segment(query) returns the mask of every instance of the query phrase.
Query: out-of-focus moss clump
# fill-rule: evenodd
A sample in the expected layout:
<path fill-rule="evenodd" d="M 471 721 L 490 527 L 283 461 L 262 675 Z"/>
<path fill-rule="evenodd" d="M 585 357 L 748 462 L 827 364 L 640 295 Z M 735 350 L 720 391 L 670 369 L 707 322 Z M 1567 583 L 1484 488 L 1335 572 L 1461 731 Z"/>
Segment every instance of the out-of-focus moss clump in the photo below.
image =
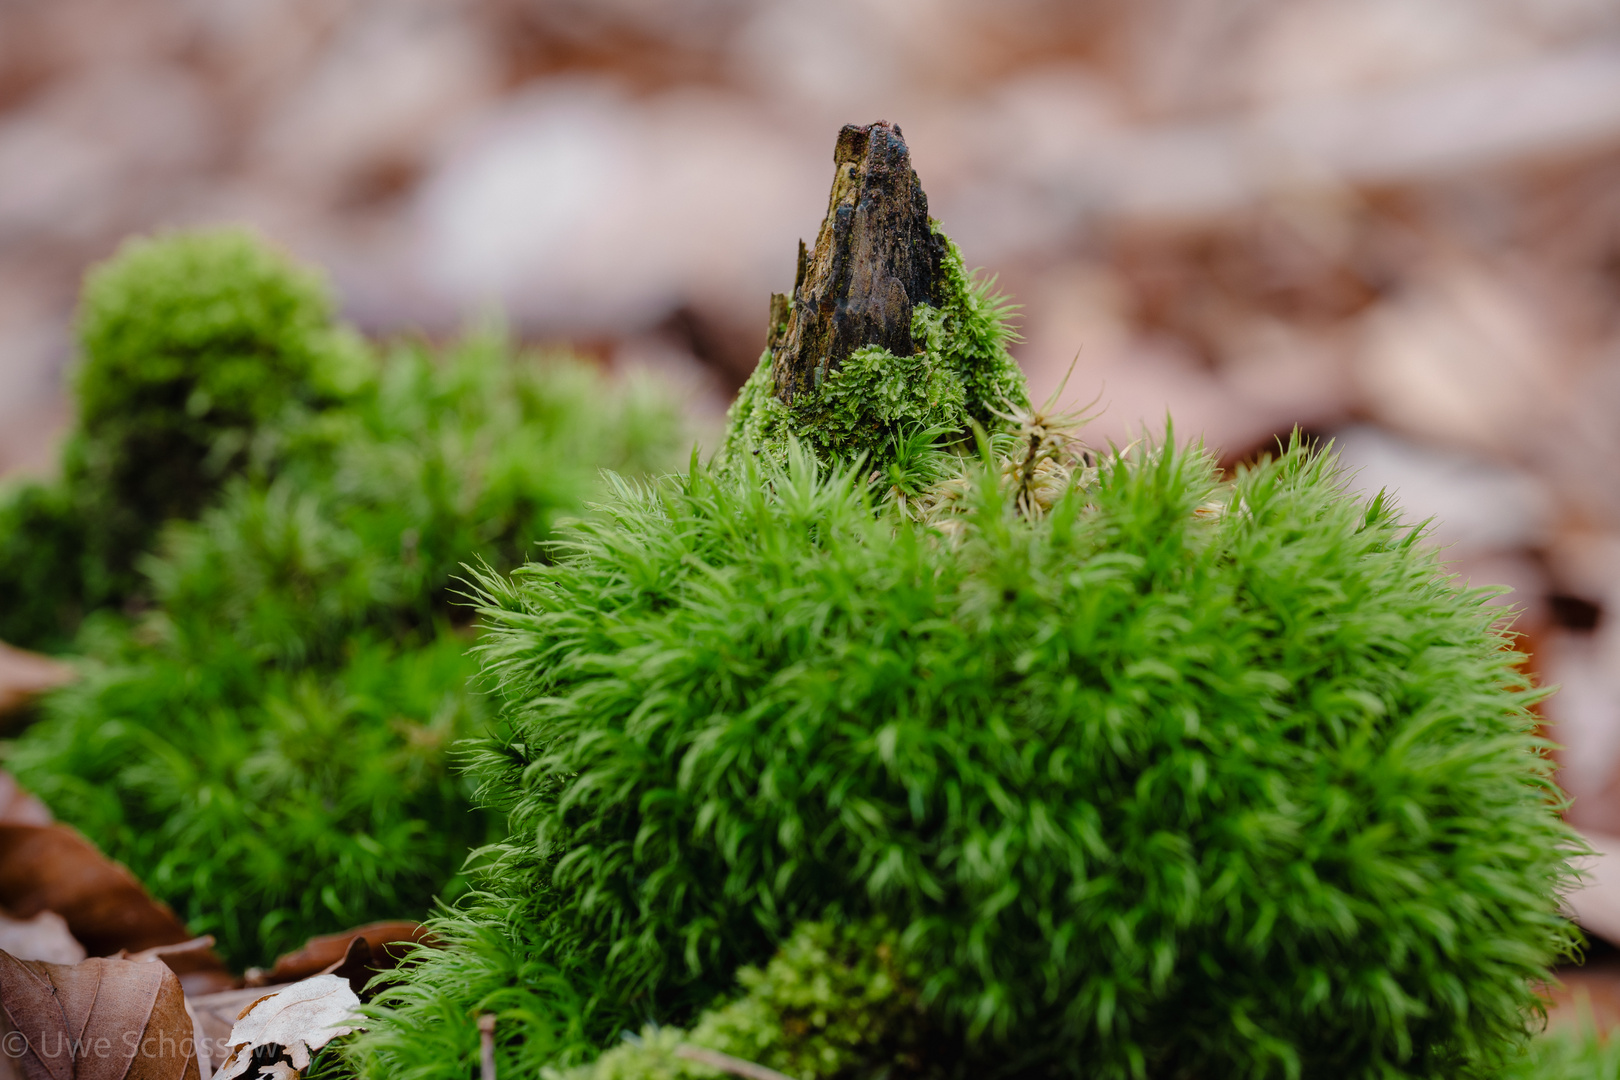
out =
<path fill-rule="evenodd" d="M 645 391 L 624 392 L 575 359 L 519 355 L 499 332 L 475 333 L 443 354 L 409 342 L 373 352 L 329 325 L 327 303 L 307 275 L 287 268 L 237 233 L 137 244 L 89 288 L 86 342 L 96 342 L 79 389 L 88 396 L 116 382 L 122 400 L 167 440 L 152 441 L 106 401 L 85 405 L 81 446 L 100 438 L 161 459 L 156 469 L 196 482 L 184 501 L 162 503 L 119 487 L 122 471 L 70 472 L 65 486 L 27 488 L 7 506 L 35 531 L 0 537 L 26 556 L 40 554 L 47 527 L 93 535 L 88 490 L 127 510 L 130 529 L 150 527 L 144 515 L 170 515 L 148 555 L 131 551 L 141 609 L 93 611 L 74 638 L 82 679 L 43 702 L 43 718 L 6 751 L 23 783 L 137 875 L 239 966 L 265 962 L 312 935 L 383 917 L 424 917 L 436 897 L 453 896 L 467 850 L 486 839 L 486 817 L 469 806 L 470 784 L 449 767 L 455 740 L 485 730 L 485 709 L 466 650 L 476 636 L 455 581 L 465 564 L 509 568 L 534 555 L 561 515 L 581 512 L 604 467 L 637 473 L 668 460 L 678 428 L 672 409 Z M 165 318 L 125 316 L 132 340 L 117 338 L 109 293 L 136 304 L 151 285 Z M 211 267 L 255 285 L 227 296 L 191 278 Z M 38 578 L 13 584 L 46 620 L 57 597 Z M 149 260 L 173 275 L 160 289 L 134 272 Z M 141 365 L 139 342 L 180 355 Z"/>
<path fill-rule="evenodd" d="M 323 280 L 244 229 L 217 229 L 132 240 L 86 276 L 78 317 L 77 424 L 64 449 L 60 482 L 27 485 L 0 496 L 0 598 L 0 639 L 22 645 L 60 649 L 88 611 L 122 602 L 141 588 L 136 566 L 166 520 L 193 517 L 212 501 L 227 477 L 274 458 L 276 429 L 296 413 L 336 402 L 364 374 L 364 346 L 334 322 L 332 298 Z"/>
<path fill-rule="evenodd" d="M 64 647 L 84 613 L 86 597 L 84 558 L 87 526 L 66 486 L 60 484 L 23 481 L 0 487 L 0 640 L 24 646 L 54 650 Z"/>

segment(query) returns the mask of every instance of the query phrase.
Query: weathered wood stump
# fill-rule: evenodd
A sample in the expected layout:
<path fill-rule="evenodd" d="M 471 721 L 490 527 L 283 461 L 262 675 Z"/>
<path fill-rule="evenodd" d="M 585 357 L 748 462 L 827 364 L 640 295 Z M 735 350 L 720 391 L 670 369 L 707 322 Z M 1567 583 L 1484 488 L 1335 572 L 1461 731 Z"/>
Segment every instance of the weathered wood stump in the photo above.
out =
<path fill-rule="evenodd" d="M 793 296 L 772 295 L 769 342 L 775 395 L 786 404 L 819 384 L 853 352 L 866 345 L 879 345 L 902 357 L 915 351 L 911 331 L 913 307 L 920 303 L 938 304 L 944 243 L 930 229 L 927 201 L 898 126 L 881 121 L 864 127 L 846 125 L 839 134 L 834 156 L 837 167 L 826 214 L 812 252 L 801 242 Z"/>

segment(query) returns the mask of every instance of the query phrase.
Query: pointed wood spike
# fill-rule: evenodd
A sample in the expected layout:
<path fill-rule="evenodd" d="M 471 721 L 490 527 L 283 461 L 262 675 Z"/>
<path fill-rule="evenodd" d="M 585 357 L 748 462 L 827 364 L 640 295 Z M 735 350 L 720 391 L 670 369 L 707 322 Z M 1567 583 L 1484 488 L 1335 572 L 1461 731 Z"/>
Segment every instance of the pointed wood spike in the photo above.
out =
<path fill-rule="evenodd" d="M 902 357 L 915 351 L 911 331 L 912 310 L 919 303 L 938 304 L 943 243 L 931 230 L 926 199 L 898 125 L 880 122 L 862 127 L 847 125 L 841 130 L 835 149 L 835 174 L 827 212 L 812 250 L 807 252 L 802 242 L 794 292 L 784 330 L 776 320 L 779 310 L 773 303 L 771 334 L 772 373 L 776 396 L 786 403 L 821 384 L 852 352 L 866 345 L 879 345 Z"/>

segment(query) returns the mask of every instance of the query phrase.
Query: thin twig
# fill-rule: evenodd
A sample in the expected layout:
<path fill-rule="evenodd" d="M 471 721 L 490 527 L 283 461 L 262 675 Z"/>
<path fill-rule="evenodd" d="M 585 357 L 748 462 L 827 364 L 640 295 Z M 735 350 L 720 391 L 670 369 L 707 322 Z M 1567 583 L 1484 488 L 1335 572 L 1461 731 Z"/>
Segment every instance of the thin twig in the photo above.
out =
<path fill-rule="evenodd" d="M 750 1080 L 794 1080 L 787 1075 L 754 1062 L 703 1047 L 682 1043 L 673 1050 L 676 1057 L 696 1062 Z"/>
<path fill-rule="evenodd" d="M 494 1049 L 494 1033 L 497 1017 L 492 1013 L 485 1013 L 478 1018 L 478 1027 L 481 1038 L 481 1080 L 496 1080 L 496 1071 Z"/>

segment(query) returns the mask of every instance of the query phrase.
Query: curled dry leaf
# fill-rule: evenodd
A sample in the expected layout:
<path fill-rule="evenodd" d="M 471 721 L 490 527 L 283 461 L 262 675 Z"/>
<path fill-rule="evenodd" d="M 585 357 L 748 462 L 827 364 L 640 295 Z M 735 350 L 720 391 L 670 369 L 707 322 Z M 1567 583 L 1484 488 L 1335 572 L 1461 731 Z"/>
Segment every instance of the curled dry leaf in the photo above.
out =
<path fill-rule="evenodd" d="M 74 676 L 73 669 L 48 657 L 16 648 L 0 642 L 0 717 L 7 717 L 27 707 L 41 694 L 71 681 Z"/>
<path fill-rule="evenodd" d="M 216 1080 L 232 1080 L 237 1077 L 252 1076 L 253 1052 L 260 1047 L 282 1047 L 293 1068 L 301 1071 L 309 1066 L 311 1054 L 337 1037 L 353 1032 L 360 1025 L 360 1002 L 347 981 L 337 975 L 323 974 L 295 983 L 274 994 L 264 996 L 244 1009 L 230 1036 L 232 1052 L 216 1075 Z"/>
<path fill-rule="evenodd" d="M 235 1022 L 247 1007 L 264 998 L 268 992 L 278 991 L 283 987 L 276 987 L 269 991 L 263 988 L 234 989 L 187 998 L 187 1005 L 196 1027 L 200 1066 L 204 1080 L 212 1074 L 212 1069 L 220 1065 L 231 1053 L 230 1038 Z M 1 1073 L 0 1080 L 6 1080 Z"/>
<path fill-rule="evenodd" d="M 198 1026 L 200 1059 L 207 1053 L 216 1061 L 228 1054 L 234 1022 L 247 1007 L 292 984 L 316 975 L 334 975 L 348 981 L 352 990 L 363 1001 L 369 1001 L 365 986 L 377 972 L 394 968 L 412 943 L 433 944 L 433 939 L 418 922 L 395 920 L 369 924 L 334 934 L 313 937 L 298 949 L 281 956 L 270 970 L 249 969 L 242 989 L 211 989 L 206 992 L 193 992 L 189 976 L 182 972 L 182 979 L 187 985 L 188 1002 Z M 260 1078 L 269 1075 L 261 1065 Z M 173 967 L 176 959 L 164 956 Z"/>
<path fill-rule="evenodd" d="M 187 941 L 192 936 L 171 910 L 151 898 L 128 870 L 104 857 L 85 837 L 65 825 L 28 825 L 0 822 L 0 904 L 24 919 L 44 910 L 56 911 L 91 955 L 108 955 L 123 949 L 134 951 Z"/>
<path fill-rule="evenodd" d="M 192 1026 L 178 978 L 165 965 L 95 957 L 73 966 L 23 960 L 0 952 L 0 1019 L 8 1029 L 0 1040 L 0 1049 L 17 1062 L 28 1080 L 199 1080 Z"/>
<path fill-rule="evenodd" d="M 418 922 L 395 920 L 369 924 L 339 933 L 314 937 L 298 950 L 281 955 L 270 970 L 250 969 L 245 980 L 247 986 L 262 986 L 295 982 L 317 974 L 335 973 L 347 977 L 358 994 L 373 973 L 394 968 L 414 943 L 431 943 L 431 937 Z"/>

